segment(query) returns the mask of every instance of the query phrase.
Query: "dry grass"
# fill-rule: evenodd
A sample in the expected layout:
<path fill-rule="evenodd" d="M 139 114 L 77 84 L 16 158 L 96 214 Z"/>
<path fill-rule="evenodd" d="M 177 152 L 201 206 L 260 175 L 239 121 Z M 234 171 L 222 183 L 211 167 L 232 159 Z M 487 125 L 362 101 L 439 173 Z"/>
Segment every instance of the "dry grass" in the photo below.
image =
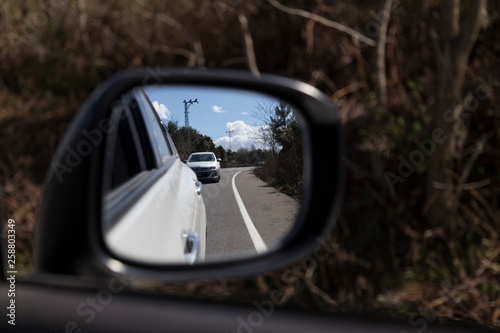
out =
<path fill-rule="evenodd" d="M 479 126 L 495 129 L 495 137 L 487 142 L 472 171 L 473 185 L 487 178 L 490 183 L 483 187 L 463 190 L 456 225 L 429 228 L 421 214 L 422 171 L 415 172 L 395 193 L 389 192 L 382 176 L 383 172 L 397 169 L 399 155 L 407 156 L 414 147 L 413 140 L 424 138 L 437 81 L 432 47 L 423 22 L 434 15 L 433 4 L 426 7 L 415 2 L 392 20 L 392 42 L 388 44 L 388 62 L 390 73 L 391 110 L 377 111 L 368 95 L 371 85 L 370 52 L 368 48 L 361 49 L 341 35 L 317 26 L 308 35 L 310 50 L 304 53 L 303 22 L 280 14 L 266 6 L 247 8 L 261 70 L 308 80 L 330 95 L 341 106 L 348 147 L 346 198 L 341 217 L 326 245 L 331 256 L 289 279 L 282 278 L 287 269 L 244 279 L 232 279 L 145 286 L 141 288 L 168 294 L 200 298 L 247 302 L 268 298 L 271 290 L 280 290 L 283 294 L 282 305 L 332 312 L 351 312 L 393 317 L 408 320 L 415 314 L 443 321 L 460 320 L 500 328 L 500 222 L 498 174 L 499 95 L 496 91 L 486 105 L 471 116 L 470 147 L 483 135 Z M 38 3 L 6 0 L 0 6 L 5 33 L 0 38 L 0 180 L 5 217 L 16 220 L 19 271 L 25 276 L 33 271 L 33 230 L 44 176 L 62 133 L 78 106 L 99 82 L 119 70 L 134 67 L 205 65 L 209 67 L 233 66 L 243 68 L 240 29 L 234 29 L 236 11 L 215 12 L 213 1 L 201 1 L 195 5 L 186 1 L 158 2 L 153 1 L 113 2 L 87 1 L 87 8 L 77 8 L 77 3 L 50 2 L 49 11 Z M 475 74 L 498 73 L 498 19 L 492 20 L 493 26 L 479 40 L 468 73 L 468 89 L 475 90 Z M 352 26 L 363 26 L 372 19 L 373 5 L 339 1 L 334 9 L 322 3 L 317 9 Z M 50 19 L 27 39 L 25 23 L 44 14 Z M 492 18 L 498 16 L 498 3 L 489 2 Z M 355 52 L 351 55 L 339 48 L 339 43 Z M 408 82 L 421 85 L 423 89 L 409 89 Z M 278 38 L 286 30 L 286 38 Z M 409 126 L 401 126 L 400 118 Z"/>
<path fill-rule="evenodd" d="M 43 181 L 53 153 L 61 135 L 70 118 L 67 109 L 61 107 L 49 113 L 43 113 L 39 111 L 50 106 L 51 100 L 41 100 L 35 96 L 28 100 L 8 91 L 1 91 L 0 96 L 0 104 L 2 108 L 0 112 L 0 126 L 2 130 L 0 134 L 0 183 L 2 190 L 4 214 L 5 218 L 16 220 L 16 225 L 17 269 L 21 277 L 33 272 L 33 233 L 38 205 L 41 198 Z"/>

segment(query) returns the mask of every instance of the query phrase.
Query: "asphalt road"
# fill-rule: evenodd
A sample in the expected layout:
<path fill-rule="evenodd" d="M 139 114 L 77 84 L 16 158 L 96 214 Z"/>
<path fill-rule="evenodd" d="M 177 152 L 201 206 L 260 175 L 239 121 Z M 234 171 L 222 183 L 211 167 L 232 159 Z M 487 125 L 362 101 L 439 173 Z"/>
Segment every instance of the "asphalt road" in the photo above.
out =
<path fill-rule="evenodd" d="M 207 221 L 206 260 L 210 261 L 242 256 L 255 255 L 270 248 L 286 235 L 295 222 L 300 206 L 298 202 L 268 185 L 253 175 L 253 168 L 229 168 L 221 170 L 221 179 L 219 183 L 203 183 L 202 192 L 206 209 Z"/>

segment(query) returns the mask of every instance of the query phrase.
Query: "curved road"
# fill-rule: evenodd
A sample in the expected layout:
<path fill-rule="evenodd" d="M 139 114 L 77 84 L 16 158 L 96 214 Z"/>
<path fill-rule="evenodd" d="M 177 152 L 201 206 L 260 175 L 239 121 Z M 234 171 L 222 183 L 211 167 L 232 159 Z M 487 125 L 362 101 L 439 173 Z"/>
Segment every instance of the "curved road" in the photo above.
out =
<path fill-rule="evenodd" d="M 221 179 L 219 183 L 203 183 L 202 192 L 206 209 L 207 219 L 206 260 L 211 261 L 224 258 L 241 256 L 254 255 L 260 252 L 264 252 L 285 236 L 295 222 L 300 206 L 297 201 L 279 192 L 256 177 L 253 173 L 253 168 L 227 168 L 221 170 Z"/>

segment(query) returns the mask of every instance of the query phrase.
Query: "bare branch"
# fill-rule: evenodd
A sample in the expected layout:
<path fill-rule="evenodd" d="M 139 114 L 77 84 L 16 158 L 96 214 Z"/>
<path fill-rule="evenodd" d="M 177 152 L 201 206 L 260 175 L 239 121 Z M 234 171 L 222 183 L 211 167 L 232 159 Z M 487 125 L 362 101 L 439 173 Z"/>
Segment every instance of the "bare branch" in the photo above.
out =
<path fill-rule="evenodd" d="M 151 20 L 154 19 L 171 26 L 177 30 L 180 34 L 190 45 L 193 51 L 196 55 L 196 60 L 193 64 L 193 61 L 190 57 L 189 65 L 192 66 L 197 65 L 203 68 L 205 61 L 201 43 L 199 40 L 194 39 L 184 27 L 183 25 L 173 18 L 169 16 L 162 13 L 152 13 L 143 8 L 139 8 L 139 6 L 136 6 L 136 9 L 139 15 L 140 15 Z M 139 3 L 136 4 L 139 5 Z"/>
<path fill-rule="evenodd" d="M 312 73 L 311 78 L 311 84 L 316 85 L 318 81 L 320 81 L 327 85 L 329 89 L 333 92 L 337 91 L 338 89 L 333 81 L 321 70 L 316 70 Z"/>
<path fill-rule="evenodd" d="M 458 34 L 460 30 L 459 19 L 460 21 L 460 0 L 447 0 L 440 3 L 440 13 L 446 13 L 446 15 L 440 15 L 440 24 L 441 42 L 445 43 L 454 39 Z"/>
<path fill-rule="evenodd" d="M 149 41 L 141 36 L 133 36 L 136 43 L 145 49 L 154 52 L 158 51 L 163 53 L 182 56 L 188 59 L 188 67 L 195 66 L 198 61 L 200 60 L 198 54 L 187 49 L 179 48 L 173 48 L 166 45 L 158 45 L 150 43 Z"/>
<path fill-rule="evenodd" d="M 466 63 L 471 50 L 476 40 L 480 30 L 481 26 L 482 19 L 486 12 L 486 0 L 476 0 L 471 2 L 471 8 L 466 12 L 466 16 L 458 38 L 459 38 L 456 49 L 462 51 L 458 54 L 462 55 L 462 59 L 461 59 L 464 64 Z"/>
<path fill-rule="evenodd" d="M 485 270 L 489 268 L 490 266 L 500 254 L 500 247 L 498 247 L 486 260 L 486 258 L 482 260 L 482 264 L 481 267 L 476 270 L 476 276 L 479 277 L 483 274 Z"/>
<path fill-rule="evenodd" d="M 86 4 L 85 0 L 78 0 L 78 6 L 79 22 L 80 32 L 84 49 L 86 52 L 90 54 L 91 50 L 91 44 L 89 35 L 88 30 L 88 17 Z"/>
<path fill-rule="evenodd" d="M 238 6 L 238 17 L 242 30 L 245 48 L 246 53 L 246 57 L 249 68 L 252 73 L 258 76 L 260 74 L 257 63 L 255 53 L 253 41 L 249 28 L 248 21 L 247 17 L 242 6 Z"/>
<path fill-rule="evenodd" d="M 267 0 L 271 5 L 279 10 L 289 14 L 299 16 L 315 21 L 324 25 L 330 27 L 347 34 L 360 41 L 368 45 L 373 46 L 377 45 L 375 41 L 348 27 L 339 23 L 325 18 L 319 15 L 315 14 L 299 9 L 291 8 L 284 5 L 275 0 Z"/>
<path fill-rule="evenodd" d="M 332 97 L 334 101 L 339 99 L 346 95 L 355 91 L 362 88 L 364 86 L 362 82 L 358 81 L 356 81 L 343 88 L 336 91 Z"/>
<path fill-rule="evenodd" d="M 318 264 L 314 261 L 312 266 L 308 268 L 306 274 L 305 278 L 306 284 L 309 290 L 320 297 L 321 298 L 327 303 L 331 305 L 336 306 L 338 305 L 329 295 L 317 286 L 314 283 L 312 279 L 313 275 L 314 272 Z"/>
<path fill-rule="evenodd" d="M 191 65 L 193 66 L 197 63 L 199 67 L 205 67 L 205 60 L 202 45 L 200 41 L 198 40 L 196 40 L 193 42 L 193 46 L 194 52 L 196 56 L 196 61 Z"/>
<path fill-rule="evenodd" d="M 393 0 L 386 0 L 382 11 L 382 15 L 376 49 L 376 71 L 377 75 L 376 84 L 376 89 L 377 97 L 379 105 L 386 109 L 387 109 L 387 80 L 386 76 L 385 55 L 387 36 L 387 30 L 390 18 L 390 12 L 392 5 Z"/>
<path fill-rule="evenodd" d="M 433 29 L 431 28 L 429 29 L 432 43 L 433 46 L 435 51 L 439 67 L 440 65 L 441 67 L 444 62 L 443 53 L 443 51 L 440 45 L 439 36 L 437 32 Z"/>
<path fill-rule="evenodd" d="M 460 180 L 459 184 L 464 184 L 465 182 L 468 178 L 476 161 L 479 156 L 484 150 L 486 144 L 491 135 L 489 133 L 484 135 L 480 138 L 480 139 L 474 146 L 473 153 L 471 157 L 467 162 L 464 167 L 463 170 Z"/>

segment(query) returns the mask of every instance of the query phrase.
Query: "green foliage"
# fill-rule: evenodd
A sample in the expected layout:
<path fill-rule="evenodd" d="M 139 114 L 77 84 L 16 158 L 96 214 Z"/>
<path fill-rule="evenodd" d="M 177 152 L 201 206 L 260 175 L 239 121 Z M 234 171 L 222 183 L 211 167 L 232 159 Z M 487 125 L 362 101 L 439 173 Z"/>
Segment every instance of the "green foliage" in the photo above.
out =
<path fill-rule="evenodd" d="M 272 132 L 272 136 L 281 146 L 281 150 L 277 153 L 267 152 L 264 156 L 264 160 L 265 164 L 261 166 L 254 171 L 257 176 L 263 180 L 271 184 L 283 192 L 297 198 L 301 196 L 303 184 L 303 162 L 302 139 L 301 129 L 290 105 L 285 102 L 280 101 L 278 105 L 274 107 L 274 115 L 270 117 L 268 124 Z"/>
<path fill-rule="evenodd" d="M 216 154 L 217 158 L 219 158 L 223 161 L 221 162 L 226 162 L 227 160 L 227 151 L 220 145 L 215 148 L 214 153 Z"/>
<path fill-rule="evenodd" d="M 183 127 L 179 127 L 177 122 L 169 121 L 167 124 L 167 129 L 176 147 L 179 154 L 180 158 L 184 160 L 188 158 L 191 153 L 198 152 L 215 152 L 216 150 L 215 145 L 211 138 L 208 136 L 200 134 L 196 129 Z"/>
<path fill-rule="evenodd" d="M 295 121 L 293 116 L 292 109 L 290 105 L 284 101 L 280 101 L 278 105 L 274 109 L 274 116 L 270 116 L 270 121 L 269 125 L 271 129 L 276 142 L 283 145 L 283 139 L 284 133 L 290 124 L 291 122 Z"/>

